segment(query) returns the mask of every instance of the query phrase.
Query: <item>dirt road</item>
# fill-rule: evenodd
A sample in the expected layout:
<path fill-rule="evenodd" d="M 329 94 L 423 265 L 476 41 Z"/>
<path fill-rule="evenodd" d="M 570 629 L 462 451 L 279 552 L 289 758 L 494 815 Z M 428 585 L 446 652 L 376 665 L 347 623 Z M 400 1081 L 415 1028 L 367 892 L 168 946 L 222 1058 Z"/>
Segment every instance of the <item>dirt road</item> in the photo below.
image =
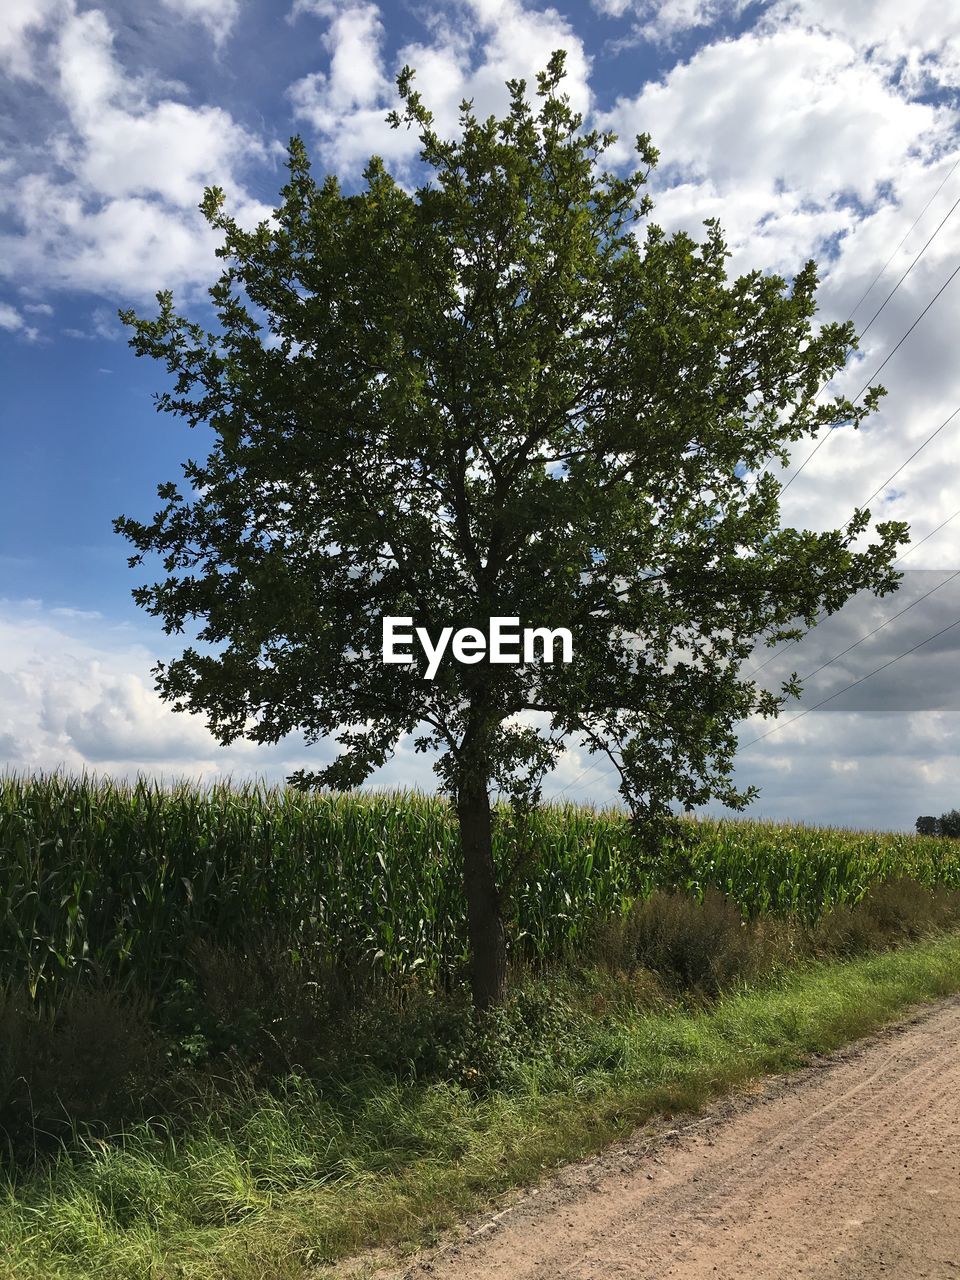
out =
<path fill-rule="evenodd" d="M 719 1280 L 885 1280 L 960 1279 L 960 1000 L 954 999 L 835 1057 L 763 1084 L 756 1093 L 670 1135 L 638 1137 L 592 1161 L 571 1167 L 552 1185 L 532 1193 L 461 1241 L 394 1273 L 415 1280 Z"/>

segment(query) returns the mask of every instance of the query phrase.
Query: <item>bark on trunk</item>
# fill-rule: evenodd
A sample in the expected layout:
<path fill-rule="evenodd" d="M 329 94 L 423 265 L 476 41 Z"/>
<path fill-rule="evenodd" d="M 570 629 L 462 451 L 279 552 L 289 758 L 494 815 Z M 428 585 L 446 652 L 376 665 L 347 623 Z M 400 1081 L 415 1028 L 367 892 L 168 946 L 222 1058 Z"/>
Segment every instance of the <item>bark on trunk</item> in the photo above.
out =
<path fill-rule="evenodd" d="M 474 1006 L 481 1011 L 503 1000 L 505 992 L 506 964 L 506 944 L 492 851 L 492 830 L 489 798 L 485 778 L 464 779 L 458 791 L 456 803 L 462 847 L 464 887 L 468 914 L 468 930 L 471 958 L 471 983 Z"/>

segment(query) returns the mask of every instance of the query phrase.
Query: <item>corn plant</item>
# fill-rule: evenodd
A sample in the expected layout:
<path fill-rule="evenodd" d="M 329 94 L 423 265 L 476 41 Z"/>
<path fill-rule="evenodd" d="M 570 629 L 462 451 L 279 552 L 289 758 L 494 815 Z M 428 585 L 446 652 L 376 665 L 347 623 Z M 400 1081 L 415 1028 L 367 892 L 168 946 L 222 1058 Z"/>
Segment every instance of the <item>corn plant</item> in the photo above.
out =
<path fill-rule="evenodd" d="M 95 778 L 54 775 L 0 777 L 0 980 L 25 982 L 35 997 L 52 996 L 66 979 L 87 970 L 157 991 L 184 974 L 189 943 L 198 938 L 241 948 L 261 932 L 295 951 L 318 947 L 335 964 L 399 975 L 421 968 L 444 977 L 460 972 L 466 953 L 465 908 L 461 889 L 457 828 L 449 803 L 415 793 L 323 794 L 262 786 L 167 787 L 142 779 L 129 786 Z M 872 882 L 910 874 L 925 885 L 960 887 L 960 844 L 947 839 L 753 822 L 684 820 L 677 843 L 688 867 L 685 887 L 696 895 L 713 885 L 731 896 L 748 913 L 793 913 L 812 919 L 835 902 L 857 902 Z M 527 822 L 510 932 L 511 948 L 528 959 L 546 960 L 575 951 L 594 921 L 622 912 L 657 883 L 657 867 L 636 857 L 624 813 L 566 805 L 544 805 Z M 496 811 L 496 854 L 502 871 L 516 858 L 518 833 L 506 809 Z"/>

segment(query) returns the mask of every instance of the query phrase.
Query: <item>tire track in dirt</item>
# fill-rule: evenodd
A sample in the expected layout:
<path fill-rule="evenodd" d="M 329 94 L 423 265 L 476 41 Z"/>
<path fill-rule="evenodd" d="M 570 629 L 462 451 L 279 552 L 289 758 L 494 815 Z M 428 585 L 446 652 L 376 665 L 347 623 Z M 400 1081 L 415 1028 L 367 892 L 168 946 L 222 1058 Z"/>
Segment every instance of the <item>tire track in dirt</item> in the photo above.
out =
<path fill-rule="evenodd" d="M 645 1134 L 569 1170 L 463 1240 L 392 1273 L 400 1280 L 539 1280 L 742 1280 L 960 1280 L 960 999 L 955 998 L 832 1058 L 761 1084 L 755 1093 L 722 1105 L 718 1112 L 653 1141 Z"/>

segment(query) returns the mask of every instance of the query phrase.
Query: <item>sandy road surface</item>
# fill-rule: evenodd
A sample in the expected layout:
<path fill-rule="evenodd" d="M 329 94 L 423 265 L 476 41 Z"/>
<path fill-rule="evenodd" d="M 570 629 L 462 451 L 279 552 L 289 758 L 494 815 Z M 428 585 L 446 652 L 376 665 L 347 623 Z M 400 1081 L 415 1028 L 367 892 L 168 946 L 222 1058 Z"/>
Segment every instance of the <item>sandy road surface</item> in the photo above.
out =
<path fill-rule="evenodd" d="M 654 1140 L 642 1135 L 594 1160 L 570 1167 L 554 1184 L 530 1195 L 461 1241 L 392 1273 L 416 1280 L 572 1280 L 851 1280 L 960 1280 L 960 999 L 955 998 L 813 1067 L 765 1082 L 753 1096 L 741 1098 L 702 1120 Z"/>

